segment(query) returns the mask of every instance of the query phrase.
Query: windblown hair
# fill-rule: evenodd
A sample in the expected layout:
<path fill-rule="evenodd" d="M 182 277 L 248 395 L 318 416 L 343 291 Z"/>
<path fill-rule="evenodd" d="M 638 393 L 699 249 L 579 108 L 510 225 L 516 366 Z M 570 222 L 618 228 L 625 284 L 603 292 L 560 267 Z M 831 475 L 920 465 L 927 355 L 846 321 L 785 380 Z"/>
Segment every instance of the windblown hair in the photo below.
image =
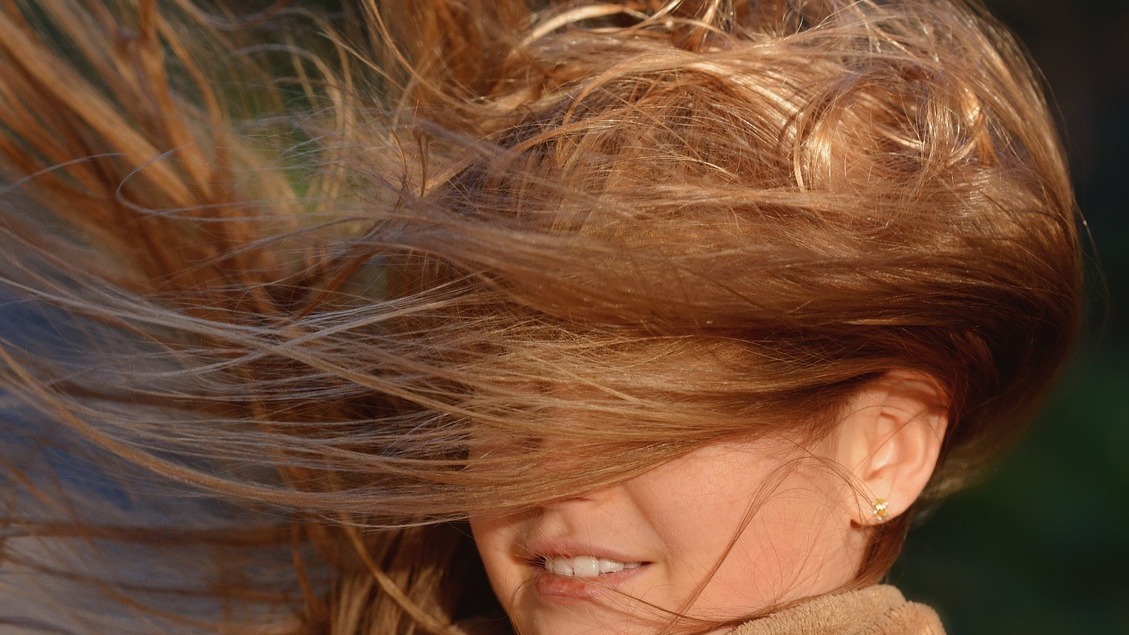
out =
<path fill-rule="evenodd" d="M 615 483 L 718 439 L 783 432 L 816 438 L 835 425 L 847 398 L 867 381 L 899 368 L 930 377 L 949 400 L 946 447 L 925 502 L 960 488 L 1022 428 L 1063 362 L 1078 322 L 1081 284 L 1075 208 L 1063 155 L 1038 79 L 1010 34 L 979 9 L 953 2 L 686 0 L 585 3 L 508 0 L 366 0 L 335 13 L 296 1 L 254 12 L 187 0 L 10 0 L 0 5 L 0 312 L 0 369 L 7 413 L 1 431 L 0 623 L 50 632 L 443 633 L 490 601 L 461 521 L 474 512 L 534 506 Z M 897 555 L 910 514 L 879 527 L 858 584 L 879 579 Z"/>

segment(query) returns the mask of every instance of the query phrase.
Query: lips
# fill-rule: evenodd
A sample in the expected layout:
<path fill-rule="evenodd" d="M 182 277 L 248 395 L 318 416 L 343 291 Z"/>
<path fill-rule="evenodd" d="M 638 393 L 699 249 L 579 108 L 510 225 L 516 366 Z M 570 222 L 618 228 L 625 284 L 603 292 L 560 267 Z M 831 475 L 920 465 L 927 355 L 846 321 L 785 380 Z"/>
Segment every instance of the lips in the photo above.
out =
<path fill-rule="evenodd" d="M 543 562 L 544 569 L 554 575 L 565 577 L 590 578 L 642 567 L 643 562 L 625 562 L 608 558 L 585 555 L 570 557 L 562 556 L 544 557 Z"/>
<path fill-rule="evenodd" d="M 547 600 L 569 603 L 594 599 L 600 597 L 608 590 L 623 585 L 646 569 L 650 562 L 605 548 L 589 545 L 558 541 L 547 541 L 528 545 L 529 563 L 533 567 L 535 588 L 541 597 Z"/>

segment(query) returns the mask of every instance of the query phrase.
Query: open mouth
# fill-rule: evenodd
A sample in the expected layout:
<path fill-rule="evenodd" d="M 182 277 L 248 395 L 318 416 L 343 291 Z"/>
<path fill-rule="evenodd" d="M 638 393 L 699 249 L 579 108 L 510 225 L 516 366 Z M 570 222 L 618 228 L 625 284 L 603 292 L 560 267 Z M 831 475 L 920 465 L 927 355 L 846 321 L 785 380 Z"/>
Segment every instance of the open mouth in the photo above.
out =
<path fill-rule="evenodd" d="M 641 562 L 625 562 L 588 555 L 567 557 L 563 556 L 545 556 L 540 559 L 541 566 L 549 573 L 557 576 L 577 578 L 594 578 L 602 575 L 611 574 L 633 569 L 637 569 L 646 564 Z"/>

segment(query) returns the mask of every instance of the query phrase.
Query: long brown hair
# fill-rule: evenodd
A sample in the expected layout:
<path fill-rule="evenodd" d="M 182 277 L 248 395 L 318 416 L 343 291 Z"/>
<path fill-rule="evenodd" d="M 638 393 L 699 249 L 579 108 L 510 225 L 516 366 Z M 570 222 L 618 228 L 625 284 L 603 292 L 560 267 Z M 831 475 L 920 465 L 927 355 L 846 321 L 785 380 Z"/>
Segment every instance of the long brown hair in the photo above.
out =
<path fill-rule="evenodd" d="M 1039 84 L 1013 37 L 979 9 L 956 2 L 622 2 L 594 4 L 467 0 L 361 2 L 336 14 L 290 2 L 239 15 L 210 4 L 57 0 L 4 3 L 0 21 L 0 163 L 3 169 L 2 292 L 13 333 L 1 333 L 2 383 L 12 404 L 0 473 L 7 487 L 0 571 L 33 571 L 46 589 L 62 581 L 88 589 L 89 600 L 64 612 L 5 607 L 13 621 L 71 630 L 352 633 L 439 632 L 489 603 L 461 522 L 468 513 L 535 505 L 625 479 L 713 440 L 788 429 L 816 436 L 834 425 L 841 405 L 862 383 L 896 368 L 932 376 L 951 401 L 944 454 L 926 499 L 959 488 L 1022 427 L 1062 363 L 1078 322 L 1080 285 L 1075 209 L 1061 148 Z M 908 514 L 877 531 L 860 584 L 880 577 L 898 553 Z M 139 552 L 145 565 L 118 572 L 113 554 Z M 80 457 L 92 466 L 78 474 L 59 467 Z"/>

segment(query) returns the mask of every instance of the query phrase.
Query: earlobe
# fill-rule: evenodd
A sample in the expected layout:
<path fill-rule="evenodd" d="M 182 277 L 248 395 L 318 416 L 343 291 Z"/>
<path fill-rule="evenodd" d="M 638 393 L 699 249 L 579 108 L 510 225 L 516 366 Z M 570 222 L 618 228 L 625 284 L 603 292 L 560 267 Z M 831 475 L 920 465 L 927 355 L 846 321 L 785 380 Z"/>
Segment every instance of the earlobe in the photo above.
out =
<path fill-rule="evenodd" d="M 931 477 L 939 457 L 947 424 L 948 397 L 933 379 L 924 374 L 908 371 L 892 371 L 868 384 L 856 394 L 842 423 L 839 442 L 840 460 L 856 479 L 858 500 L 851 518 L 854 523 L 864 526 L 880 524 L 905 512 L 919 496 Z"/>

